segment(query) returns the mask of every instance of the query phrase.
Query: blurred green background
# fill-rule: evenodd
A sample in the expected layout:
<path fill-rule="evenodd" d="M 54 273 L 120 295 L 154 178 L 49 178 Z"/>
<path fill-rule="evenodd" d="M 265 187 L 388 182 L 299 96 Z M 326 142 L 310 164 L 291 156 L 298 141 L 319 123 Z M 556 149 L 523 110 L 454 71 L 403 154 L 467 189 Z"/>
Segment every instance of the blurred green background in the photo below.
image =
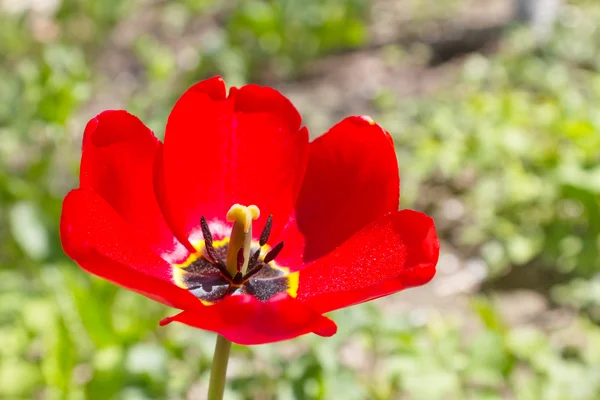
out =
<path fill-rule="evenodd" d="M 230 86 L 253 82 L 277 87 L 297 105 L 314 137 L 346 114 L 370 114 L 395 136 L 402 180 L 402 205 L 433 214 L 443 243 L 438 275 L 429 285 L 332 314 L 340 330 L 331 340 L 310 336 L 279 344 L 247 348 L 234 346 L 227 399 L 509 399 L 600 400 L 600 28 L 600 3 L 593 1 L 524 0 L 520 9 L 509 0 L 284 0 L 280 1 L 154 0 L 1 0 L 0 13 L 0 399 L 200 399 L 206 392 L 214 335 L 176 324 L 160 329 L 156 322 L 174 311 L 85 274 L 63 255 L 57 232 L 62 198 L 77 182 L 80 141 L 85 122 L 106 108 L 126 108 L 143 119 L 160 136 L 174 100 L 193 82 L 221 73 Z"/>

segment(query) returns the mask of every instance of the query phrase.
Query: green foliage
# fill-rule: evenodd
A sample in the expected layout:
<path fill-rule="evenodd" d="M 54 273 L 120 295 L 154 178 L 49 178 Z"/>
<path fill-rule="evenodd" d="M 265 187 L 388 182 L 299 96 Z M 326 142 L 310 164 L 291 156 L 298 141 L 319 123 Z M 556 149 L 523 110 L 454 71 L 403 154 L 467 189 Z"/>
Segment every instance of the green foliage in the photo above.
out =
<path fill-rule="evenodd" d="M 408 100 L 383 108 L 383 124 L 396 134 L 403 180 L 404 200 L 409 203 L 418 200 L 418 191 L 421 183 L 444 184 L 450 198 L 460 203 L 467 211 L 466 222 L 453 226 L 452 240 L 459 246 L 479 246 L 483 255 L 495 273 L 504 273 L 509 266 L 533 263 L 565 273 L 588 277 L 597 273 L 600 262 L 600 166 L 600 121 L 597 111 L 600 107 L 600 73 L 574 64 L 554 47 L 562 37 L 537 53 L 532 47 L 518 48 L 524 37 L 520 31 L 500 54 L 490 58 L 475 54 L 466 61 L 461 79 L 450 89 L 429 98 L 418 101 Z M 427 206 L 441 208 L 443 202 Z M 566 36 L 575 34 L 564 27 Z M 435 203 L 436 198 L 422 200 Z"/>
<path fill-rule="evenodd" d="M 533 328 L 505 329 L 492 304 L 480 299 L 474 305 L 482 322 L 465 336 L 457 323 L 436 314 L 430 314 L 426 323 L 416 325 L 407 318 L 388 319 L 376 306 L 368 305 L 338 312 L 333 315 L 341 330 L 334 338 L 305 337 L 291 342 L 248 348 L 234 346 L 230 372 L 230 398 L 332 399 L 342 394 L 349 399 L 388 399 L 404 392 L 417 399 L 476 398 L 502 398 L 497 394 L 512 389 L 526 399 L 591 399 L 600 387 L 600 341 L 600 329 L 582 318 L 575 324 L 591 341 L 574 345 L 550 341 L 543 333 Z M 61 398 L 67 394 L 92 399 L 121 398 L 181 398 L 190 390 L 204 391 L 210 364 L 214 335 L 177 325 L 157 330 L 156 322 L 167 310 L 133 293 L 120 290 L 105 282 L 89 278 L 68 264 L 45 266 L 35 289 L 25 278 L 6 271 L 1 272 L 2 298 L 0 313 L 0 336 L 2 343 L 0 369 L 0 397 L 30 398 L 39 395 L 49 398 Z M 568 350 L 571 357 L 562 356 Z"/>
<path fill-rule="evenodd" d="M 483 256 L 495 277 L 517 268 L 539 267 L 575 278 L 567 284 L 550 288 L 552 299 L 580 311 L 567 327 L 512 326 L 498 313 L 498 304 L 486 296 L 472 298 L 460 318 L 417 309 L 401 316 L 372 303 L 334 313 L 340 332 L 330 340 L 309 336 L 285 343 L 247 348 L 234 346 L 227 397 L 233 399 L 502 399 L 597 399 L 600 392 L 600 306 L 598 268 L 600 264 L 600 77 L 597 50 L 600 39 L 596 26 L 600 9 L 594 1 L 581 1 L 567 10 L 551 42 L 536 50 L 521 31 L 506 38 L 495 56 L 470 55 L 453 85 L 421 99 L 396 99 L 392 92 L 381 93 L 374 101 L 379 113 L 377 120 L 395 135 L 403 179 L 403 203 L 434 212 L 443 239 L 461 252 Z M 367 40 L 370 1 L 362 0 L 306 0 L 225 2 L 180 0 L 172 2 L 62 0 L 48 3 L 49 10 L 29 2 L 17 10 L 0 9 L 0 184 L 0 398 L 178 399 L 201 397 L 205 391 L 215 335 L 174 324 L 160 329 L 156 322 L 174 311 L 86 274 L 63 256 L 57 232 L 62 198 L 76 184 L 81 130 L 94 111 L 86 110 L 97 97 L 121 89 L 106 68 L 105 51 L 110 61 L 127 52 L 128 71 L 117 71 L 141 84 L 127 93 L 127 108 L 144 118 L 159 134 L 178 90 L 208 74 L 223 73 L 230 84 L 299 76 L 310 62 L 338 50 L 361 47 Z M 409 1 L 419 12 L 414 21 L 444 18 L 435 1 Z M 194 30 L 199 20 L 215 25 L 207 32 Z M 121 38 L 120 27 L 135 25 L 130 38 Z M 460 215 L 448 211 L 448 203 L 464 210 Z M 197 34 L 202 40 L 185 42 Z"/>
<path fill-rule="evenodd" d="M 238 1 L 230 8 L 222 7 L 217 14 L 219 27 L 204 37 L 202 58 L 196 72 L 204 75 L 221 74 L 234 83 L 263 78 L 288 78 L 297 75 L 307 63 L 331 51 L 358 47 L 366 42 L 367 34 L 365 22 L 368 18 L 368 0 L 336 0 L 324 2 L 317 0 L 299 0 L 271 1 L 251 0 L 253 1 Z"/>
<path fill-rule="evenodd" d="M 356 47 L 364 42 L 366 33 L 364 22 L 368 4 L 363 0 L 339 0 L 323 2 L 317 0 L 301 1 L 264 2 L 255 0 L 241 3 L 227 22 L 226 29 L 230 44 L 234 48 L 238 48 L 247 65 L 250 76 L 254 76 L 265 67 L 277 68 L 274 72 L 280 75 L 288 75 L 301 65 L 328 51 L 346 47 Z"/>

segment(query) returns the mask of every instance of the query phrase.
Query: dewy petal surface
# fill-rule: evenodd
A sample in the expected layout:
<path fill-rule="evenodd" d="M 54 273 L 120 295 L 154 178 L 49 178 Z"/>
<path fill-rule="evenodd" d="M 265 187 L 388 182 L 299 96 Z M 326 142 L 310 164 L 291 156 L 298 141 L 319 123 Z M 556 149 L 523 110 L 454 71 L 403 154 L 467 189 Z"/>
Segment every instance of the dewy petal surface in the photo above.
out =
<path fill-rule="evenodd" d="M 205 307 L 198 311 L 186 311 L 162 321 L 161 326 L 175 321 L 199 328 L 216 332 L 236 343 L 246 345 L 264 344 L 289 339 L 312 332 L 322 336 L 330 336 L 336 333 L 337 328 L 334 322 L 285 294 L 280 294 L 266 302 L 262 302 L 250 296 L 231 296 L 213 306 Z"/>
<path fill-rule="evenodd" d="M 398 210 L 399 194 L 399 180 L 398 167 L 393 142 L 389 134 L 367 117 L 348 117 L 333 127 L 326 133 L 309 144 L 309 160 L 296 207 L 297 227 L 305 238 L 304 262 L 309 262 L 325 255 L 343 243 L 357 231 L 386 213 Z"/>
<path fill-rule="evenodd" d="M 84 133 L 83 148 L 80 172 L 80 187 L 93 190 L 107 202 L 156 253 L 171 261 L 176 262 L 186 258 L 188 253 L 185 249 L 175 238 L 165 221 L 157 202 L 153 185 L 153 171 L 155 159 L 162 145 L 148 128 L 136 117 L 124 111 L 104 111 L 89 122 Z"/>
<path fill-rule="evenodd" d="M 366 226 L 333 252 L 309 265 L 301 271 L 297 299 L 308 304 L 318 312 L 323 313 L 373 299 L 405 288 L 423 285 L 433 278 L 439 254 L 439 242 L 435 232 L 433 220 L 424 214 L 409 209 L 389 214 Z"/>
<path fill-rule="evenodd" d="M 293 208 L 306 163 L 308 142 L 307 130 L 299 128 L 299 115 L 287 99 L 274 90 L 253 85 L 232 91 L 229 97 L 224 96 L 225 87 L 220 78 L 213 78 L 211 86 L 203 82 L 187 91 L 175 105 L 167 124 L 161 174 L 164 188 L 163 207 L 169 209 L 168 221 L 179 239 L 199 235 L 199 220 L 202 215 L 209 221 L 222 220 L 232 204 L 255 204 L 261 211 L 261 216 L 255 223 L 255 232 L 260 232 L 269 214 L 273 214 L 273 231 L 275 235 L 281 230 Z M 205 91 L 205 86 L 212 87 L 218 84 L 222 84 L 222 91 L 209 94 Z"/>
<path fill-rule="evenodd" d="M 74 189 L 64 199 L 60 227 L 61 240 L 65 253 L 79 264 L 85 270 L 119 285 L 143 294 L 153 299 L 174 307 L 186 309 L 199 307 L 201 303 L 188 291 L 175 286 L 171 281 L 171 266 L 151 250 L 140 236 L 136 234 L 108 203 L 91 189 Z"/>

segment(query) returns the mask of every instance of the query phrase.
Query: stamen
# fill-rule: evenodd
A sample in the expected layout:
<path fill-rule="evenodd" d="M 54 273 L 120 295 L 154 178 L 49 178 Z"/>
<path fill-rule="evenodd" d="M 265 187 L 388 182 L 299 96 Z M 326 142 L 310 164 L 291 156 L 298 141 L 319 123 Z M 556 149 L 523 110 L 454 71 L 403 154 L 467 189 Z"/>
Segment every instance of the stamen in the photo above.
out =
<path fill-rule="evenodd" d="M 243 276 L 241 272 L 239 272 L 233 277 L 232 282 L 235 285 L 241 285 L 243 282 L 244 281 Z"/>
<path fill-rule="evenodd" d="M 254 252 L 249 261 L 248 266 L 250 268 L 254 266 L 257 262 L 259 257 L 260 257 L 261 249 L 259 248 Z"/>
<path fill-rule="evenodd" d="M 244 257 L 244 248 L 242 245 L 239 250 L 237 256 L 237 271 L 239 274 L 242 270 L 245 258 Z"/>
<path fill-rule="evenodd" d="M 212 246 L 213 241 L 211 233 L 205 217 L 203 215 L 201 218 L 201 227 L 205 242 L 209 242 Z"/>
<path fill-rule="evenodd" d="M 253 276 L 262 270 L 262 268 L 267 264 L 262 263 L 256 267 L 248 272 L 243 278 L 244 278 L 244 281 L 247 281 Z"/>
<path fill-rule="evenodd" d="M 264 257 L 263 261 L 266 265 L 267 264 L 275 259 L 282 249 L 284 245 L 284 242 L 280 242 Z"/>
<path fill-rule="evenodd" d="M 227 269 L 224 263 L 221 259 L 218 259 L 213 265 L 217 267 L 221 274 L 225 277 L 231 277 L 231 275 Z"/>
<path fill-rule="evenodd" d="M 267 242 L 271 231 L 272 225 L 272 213 L 268 218 L 262 232 L 260 237 L 259 244 L 262 248 Z"/>
<path fill-rule="evenodd" d="M 209 228 L 206 220 L 203 215 L 201 218 L 201 227 L 203 234 L 204 240 L 205 250 L 210 259 L 209 261 L 213 263 L 219 270 L 224 276 L 230 276 L 225 264 L 219 257 L 214 248 L 212 235 Z"/>
<path fill-rule="evenodd" d="M 206 220 L 203 215 L 201 218 L 201 227 L 204 239 L 205 249 L 208 254 L 215 263 L 218 259 L 216 252 L 213 246 L 213 240 L 212 235 L 209 228 Z"/>

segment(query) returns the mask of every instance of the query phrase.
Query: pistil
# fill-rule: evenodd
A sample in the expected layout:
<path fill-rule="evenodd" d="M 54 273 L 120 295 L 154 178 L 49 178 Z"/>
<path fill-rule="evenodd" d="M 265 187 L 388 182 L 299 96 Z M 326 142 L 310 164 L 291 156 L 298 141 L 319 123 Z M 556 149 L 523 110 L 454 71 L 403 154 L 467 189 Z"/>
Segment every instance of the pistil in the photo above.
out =
<path fill-rule="evenodd" d="M 258 219 L 260 212 L 256 205 L 245 206 L 238 204 L 234 204 L 227 213 L 226 217 L 228 221 L 234 223 L 231 234 L 227 254 L 226 267 L 231 277 L 235 277 L 239 273 L 245 275 L 249 264 L 252 239 L 252 221 Z M 242 260 L 242 254 L 244 258 L 240 266 L 238 262 Z"/>
<path fill-rule="evenodd" d="M 274 260 L 280 253 L 284 245 L 282 241 L 271 248 L 267 246 L 274 219 L 269 215 L 257 242 L 252 239 L 252 224 L 259 216 L 259 209 L 253 205 L 245 207 L 236 203 L 226 215 L 227 220 L 234 223 L 229 240 L 214 241 L 206 218 L 202 215 L 200 222 L 204 240 L 203 255 L 193 254 L 182 264 L 173 266 L 173 280 L 179 286 L 189 290 L 206 305 L 211 305 L 227 296 L 238 293 L 249 294 L 262 301 L 266 301 L 275 294 L 286 291 L 294 298 L 298 284 L 297 273 L 289 273 L 289 271 L 274 264 Z M 267 247 L 266 255 L 261 253 Z"/>

